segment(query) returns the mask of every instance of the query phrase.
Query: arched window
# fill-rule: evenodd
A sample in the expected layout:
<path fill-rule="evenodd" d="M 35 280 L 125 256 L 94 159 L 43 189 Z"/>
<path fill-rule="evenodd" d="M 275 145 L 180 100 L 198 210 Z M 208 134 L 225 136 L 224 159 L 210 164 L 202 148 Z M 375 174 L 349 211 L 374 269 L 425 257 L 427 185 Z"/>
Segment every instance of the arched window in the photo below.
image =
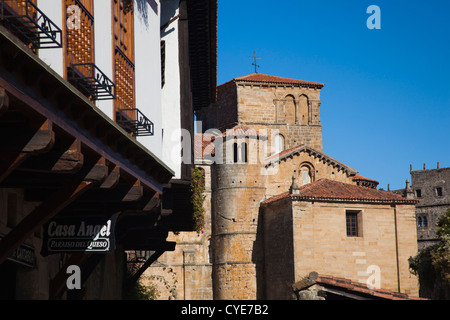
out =
<path fill-rule="evenodd" d="M 312 164 L 308 163 L 302 163 L 300 167 L 299 176 L 299 180 L 301 181 L 301 185 L 305 185 L 315 181 L 315 177 L 314 170 L 315 170 Z"/>
<path fill-rule="evenodd" d="M 275 154 L 277 154 L 283 151 L 285 147 L 284 146 L 284 137 L 282 135 L 278 134 L 275 138 Z"/>
<path fill-rule="evenodd" d="M 242 142 L 240 145 L 240 147 L 236 141 L 233 145 L 233 163 L 247 163 L 248 161 L 248 146 L 246 142 Z M 240 152 L 240 157 L 239 155 Z"/>
<path fill-rule="evenodd" d="M 418 227 L 422 227 L 422 217 L 419 216 L 417 220 Z"/>
<path fill-rule="evenodd" d="M 233 163 L 238 163 L 238 144 L 235 142 L 233 145 Z"/>
<path fill-rule="evenodd" d="M 427 218 L 425 215 L 423 218 L 423 227 L 428 227 L 428 223 Z"/>
<path fill-rule="evenodd" d="M 288 124 L 294 124 L 297 122 L 296 115 L 296 102 L 294 97 L 290 95 L 289 95 L 284 99 L 286 99 L 285 110 L 285 122 Z"/>
<path fill-rule="evenodd" d="M 241 162 L 246 163 L 248 162 L 248 148 L 247 143 L 243 142 L 241 145 Z"/>
<path fill-rule="evenodd" d="M 305 185 L 311 183 L 311 176 L 310 171 L 308 167 L 303 167 L 301 171 L 302 186 L 303 185 Z"/>
<path fill-rule="evenodd" d="M 298 116 L 297 123 L 303 124 L 305 125 L 309 124 L 309 114 L 308 97 L 304 95 L 303 95 L 299 97 L 298 108 Z"/>

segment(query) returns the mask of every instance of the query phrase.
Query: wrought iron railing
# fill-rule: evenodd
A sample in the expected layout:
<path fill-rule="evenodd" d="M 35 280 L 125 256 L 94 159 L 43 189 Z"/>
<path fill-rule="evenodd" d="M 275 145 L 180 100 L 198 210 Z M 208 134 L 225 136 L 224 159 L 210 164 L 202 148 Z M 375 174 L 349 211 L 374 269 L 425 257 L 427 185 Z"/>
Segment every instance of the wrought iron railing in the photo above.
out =
<path fill-rule="evenodd" d="M 58 48 L 62 48 L 62 30 L 45 15 L 32 0 L 1 0 L 1 5 L 0 18 L 6 27 L 19 38 L 33 49 Z"/>
<path fill-rule="evenodd" d="M 93 63 L 84 63 L 82 64 L 72 64 L 68 69 L 68 80 L 73 84 L 84 94 L 92 100 L 108 100 L 115 99 L 115 84 Z"/>
<path fill-rule="evenodd" d="M 136 136 L 154 136 L 154 123 L 147 118 L 140 110 L 135 108 L 136 109 L 118 109 L 116 113 L 116 122 L 123 128 L 127 131 L 132 133 Z"/>

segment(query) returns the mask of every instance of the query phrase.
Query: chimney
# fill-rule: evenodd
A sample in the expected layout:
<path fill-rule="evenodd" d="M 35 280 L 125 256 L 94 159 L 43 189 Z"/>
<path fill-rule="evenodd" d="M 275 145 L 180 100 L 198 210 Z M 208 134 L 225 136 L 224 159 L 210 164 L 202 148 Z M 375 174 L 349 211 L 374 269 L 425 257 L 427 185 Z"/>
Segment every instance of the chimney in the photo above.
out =
<path fill-rule="evenodd" d="M 406 180 L 405 197 L 409 199 L 414 199 L 414 192 L 411 187 L 410 184 L 410 183 L 409 179 Z"/>
<path fill-rule="evenodd" d="M 295 171 L 292 177 L 292 184 L 289 191 L 290 194 L 293 195 L 299 194 L 299 188 L 296 182 L 296 178 Z"/>

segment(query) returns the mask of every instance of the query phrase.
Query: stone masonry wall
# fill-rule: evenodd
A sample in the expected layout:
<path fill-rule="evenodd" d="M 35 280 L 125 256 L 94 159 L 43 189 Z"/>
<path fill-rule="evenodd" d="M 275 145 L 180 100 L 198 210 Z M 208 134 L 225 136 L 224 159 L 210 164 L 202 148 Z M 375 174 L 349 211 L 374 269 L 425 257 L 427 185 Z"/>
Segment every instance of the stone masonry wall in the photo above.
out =
<path fill-rule="evenodd" d="M 416 207 L 416 216 L 421 218 L 423 220 L 425 216 L 427 220 L 427 225 L 417 225 L 419 249 L 425 248 L 427 246 L 436 243 L 436 224 L 443 213 L 450 208 L 450 168 L 441 168 L 437 169 L 411 171 L 412 187 L 417 197 L 419 189 L 421 194 L 420 201 Z M 437 191 L 438 186 L 442 191 L 442 195 L 440 196 Z"/>
<path fill-rule="evenodd" d="M 257 130 L 261 129 L 278 130 L 285 140 L 285 150 L 303 144 L 305 144 L 319 151 L 323 150 L 322 132 L 322 128 L 320 120 L 320 90 L 311 88 L 284 86 L 263 86 L 238 84 L 238 122 L 251 127 Z"/>
<path fill-rule="evenodd" d="M 417 278 L 409 273 L 408 258 L 417 254 L 417 246 L 415 230 L 414 205 L 396 206 L 396 213 L 390 205 L 351 204 L 308 202 L 295 201 L 293 205 L 295 268 L 295 276 L 296 282 L 308 273 L 315 271 L 321 274 L 330 274 L 362 283 L 366 283 L 371 275 L 378 270 L 380 276 L 378 285 L 382 288 L 418 296 Z M 357 237 L 347 237 L 346 232 L 346 223 L 345 214 L 346 210 L 357 210 L 361 212 L 361 234 Z M 397 278 L 397 256 L 400 279 Z M 397 226 L 397 239 L 395 226 Z"/>

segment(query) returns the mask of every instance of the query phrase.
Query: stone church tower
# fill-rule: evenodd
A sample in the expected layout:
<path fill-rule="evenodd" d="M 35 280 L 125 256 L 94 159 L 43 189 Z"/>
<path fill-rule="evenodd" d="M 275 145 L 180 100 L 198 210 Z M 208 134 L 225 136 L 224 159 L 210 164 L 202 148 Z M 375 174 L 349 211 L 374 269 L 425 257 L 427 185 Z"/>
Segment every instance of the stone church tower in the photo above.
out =
<path fill-rule="evenodd" d="M 211 168 L 213 198 L 212 202 L 213 292 L 214 299 L 256 299 L 259 271 L 262 267 L 261 245 L 258 230 L 259 206 L 267 197 L 266 185 L 269 179 L 261 171 L 263 160 L 254 156 L 264 152 L 263 158 L 300 145 L 307 145 L 322 152 L 322 126 L 320 120 L 320 92 L 323 84 L 255 73 L 250 75 L 236 78 L 218 87 L 217 103 L 197 115 L 198 120 L 202 122 L 203 130 L 216 128 L 224 133 L 223 155 L 230 155 L 230 151 L 244 156 L 235 158 L 231 155 L 221 164 L 216 164 Z M 267 143 L 267 150 L 260 150 L 262 139 Z M 237 143 L 237 147 L 235 151 L 230 145 Z M 265 137 L 259 135 L 261 131 L 265 131 Z"/>
<path fill-rule="evenodd" d="M 163 282 L 167 288 L 168 269 L 173 280 L 173 287 L 169 293 L 162 295 L 160 299 L 226 300 L 291 299 L 292 284 L 311 272 L 344 278 L 363 283 L 368 279 L 368 265 L 378 265 L 383 273 L 384 289 L 401 291 L 410 294 L 418 290 L 409 272 L 407 259 L 417 252 L 417 242 L 413 200 L 388 192 L 377 190 L 378 182 L 359 175 L 358 171 L 323 153 L 322 126 L 320 118 L 320 93 L 324 84 L 255 73 L 234 79 L 217 87 L 217 102 L 196 114 L 199 125 L 195 139 L 195 153 L 196 165 L 205 171 L 205 227 L 201 234 L 184 232 L 172 235 L 168 240 L 177 242 L 176 252 L 166 253 L 152 265 L 147 273 L 150 279 L 167 279 Z"/>
<path fill-rule="evenodd" d="M 324 85 L 320 83 L 312 82 L 254 73 L 246 76 L 236 78 L 222 85 L 217 88 L 217 103 L 197 114 L 198 121 L 202 121 L 203 130 L 214 128 L 224 131 L 237 125 L 244 125 L 256 130 L 265 129 L 272 131 L 279 130 L 279 144 L 277 150 L 288 149 L 304 144 L 319 151 L 323 151 L 322 132 L 322 126 L 320 120 L 320 92 Z"/>

